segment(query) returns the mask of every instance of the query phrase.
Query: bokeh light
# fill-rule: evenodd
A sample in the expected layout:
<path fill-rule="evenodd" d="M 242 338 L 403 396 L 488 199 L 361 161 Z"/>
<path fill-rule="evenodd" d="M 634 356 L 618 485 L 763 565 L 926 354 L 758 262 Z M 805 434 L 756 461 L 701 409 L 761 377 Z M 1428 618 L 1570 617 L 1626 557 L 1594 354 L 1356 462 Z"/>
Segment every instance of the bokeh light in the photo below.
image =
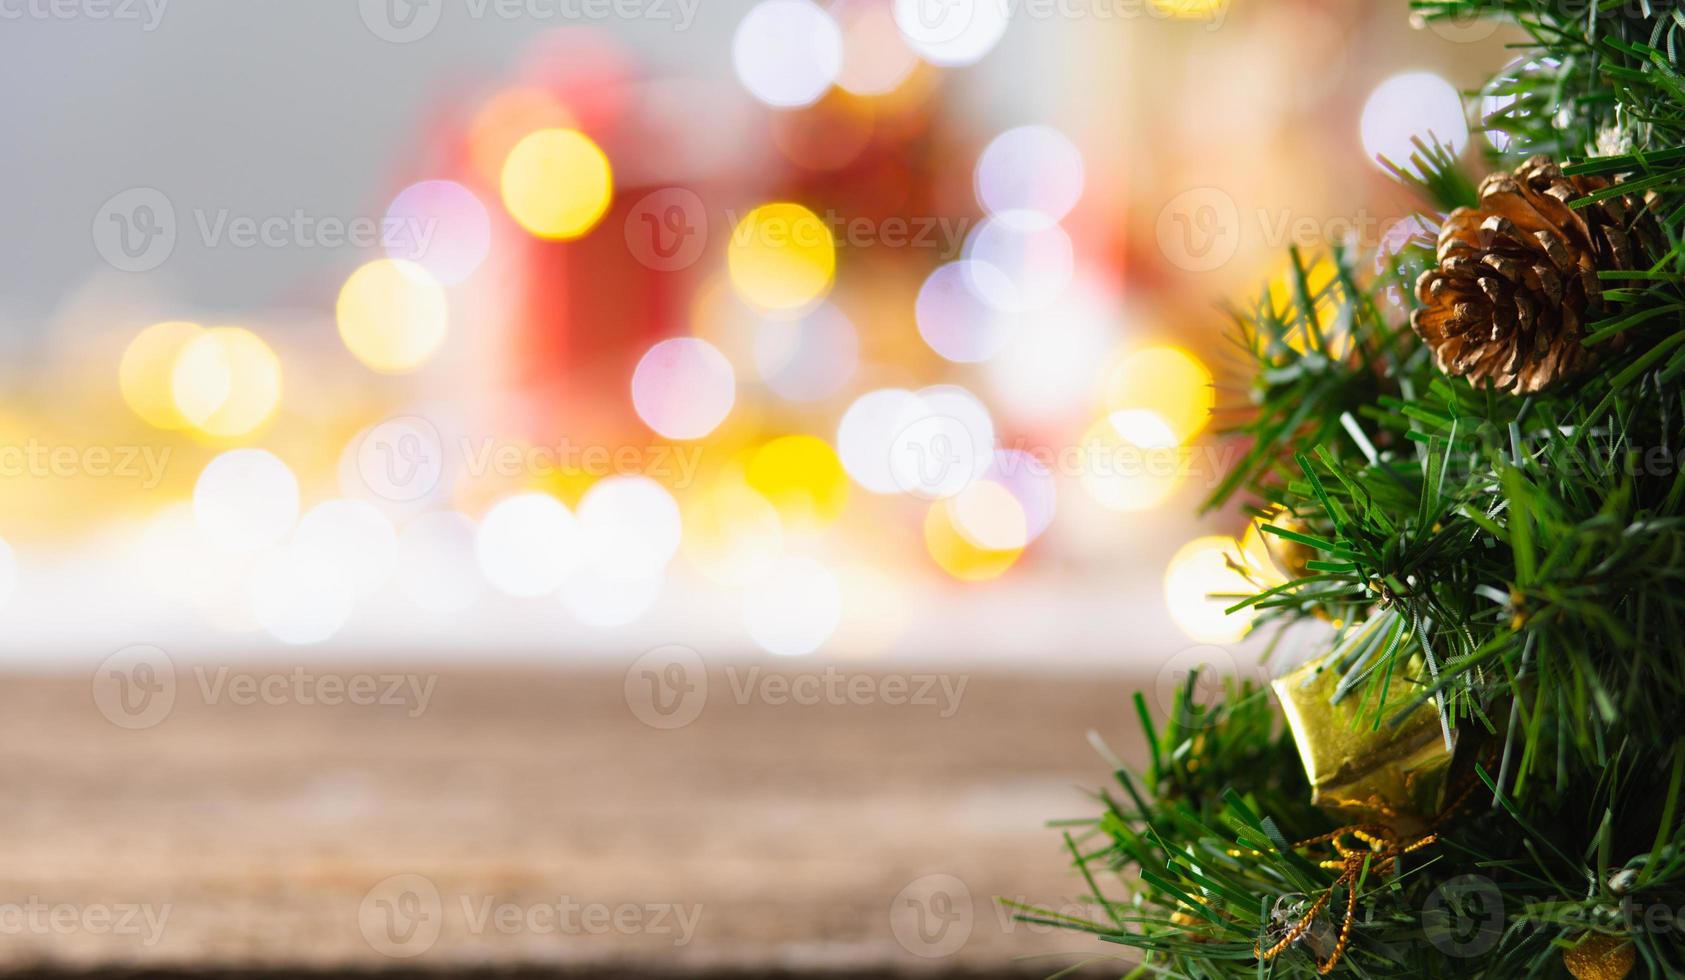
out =
<path fill-rule="evenodd" d="M 1011 129 L 996 137 L 981 154 L 975 169 L 974 182 L 978 202 L 992 215 L 1007 216 L 1025 223 L 1045 223 L 1059 221 L 1075 206 L 1084 189 L 1084 166 L 1081 154 L 1064 134 L 1049 126 L 1032 125 Z"/>
<path fill-rule="evenodd" d="M 1150 0 L 1154 9 L 1166 15 L 1183 19 L 1209 20 L 1225 10 L 1233 0 Z"/>
<path fill-rule="evenodd" d="M 1087 431 L 1080 442 L 1081 484 L 1092 498 L 1110 510 L 1129 512 L 1145 510 L 1163 503 L 1181 482 L 1181 457 L 1174 432 L 1164 420 L 1153 413 L 1139 410 L 1124 410 L 1097 421 Z"/>
<path fill-rule="evenodd" d="M 1461 95 L 1451 83 L 1431 72 L 1416 71 L 1398 74 L 1386 79 L 1371 93 L 1362 110 L 1360 128 L 1363 150 L 1371 161 L 1384 157 L 1400 167 L 1413 169 L 1408 162 L 1414 150 L 1412 139 L 1419 137 L 1431 146 L 1434 139 L 1449 146 L 1454 154 L 1460 154 L 1467 144 L 1468 130 Z"/>
<path fill-rule="evenodd" d="M 644 476 L 616 476 L 597 481 L 584 495 L 578 506 L 578 518 L 588 562 L 585 578 L 622 582 L 658 581 L 682 542 L 680 509 L 670 493 L 656 481 Z"/>
<path fill-rule="evenodd" d="M 1020 549 L 1026 546 L 1030 538 L 1028 517 L 1023 506 L 1010 489 L 1001 483 L 984 479 L 973 483 L 951 500 L 948 515 L 956 531 L 969 543 L 981 549 L 996 551 Z"/>
<path fill-rule="evenodd" d="M 366 366 L 381 373 L 401 373 L 416 370 L 433 357 L 445 340 L 448 327 L 448 300 L 444 289 L 426 268 L 408 260 L 382 259 L 367 263 L 353 272 L 339 293 L 336 310 L 339 335 L 349 351 Z"/>
<path fill-rule="evenodd" d="M 300 496 L 297 479 L 284 462 L 266 449 L 244 448 L 227 451 L 213 458 L 202 470 L 196 482 L 193 498 L 194 521 L 202 540 L 218 550 L 236 553 L 250 553 L 278 544 L 291 531 L 299 516 Z"/>
<path fill-rule="evenodd" d="M 1139 410 L 1150 411 L 1165 422 L 1178 441 L 1185 442 L 1206 427 L 1215 403 L 1215 394 L 1211 373 L 1198 358 L 1182 348 L 1171 346 L 1153 346 L 1138 350 L 1126 356 L 1107 379 L 1104 401 L 1106 411 Z"/>
<path fill-rule="evenodd" d="M 936 354 L 956 363 L 977 363 L 993 358 L 1008 343 L 1020 322 L 1015 318 L 1001 315 L 979 297 L 980 292 L 995 296 L 1010 295 L 1012 285 L 1001 272 L 988 264 L 969 260 L 962 260 L 938 266 L 926 279 L 919 292 L 915 305 L 915 318 L 920 335 Z"/>
<path fill-rule="evenodd" d="M 475 538 L 475 550 L 481 572 L 496 590 L 515 597 L 537 597 L 555 592 L 585 557 L 579 521 L 569 509 L 557 499 L 545 493 L 531 492 L 508 497 L 495 504 L 482 518 Z"/>
<path fill-rule="evenodd" d="M 717 348 L 702 339 L 686 337 L 661 341 L 646 352 L 635 368 L 631 383 L 633 405 L 639 418 L 656 433 L 673 440 L 695 440 L 708 435 L 728 416 L 736 400 L 735 373 L 729 361 Z"/>
<path fill-rule="evenodd" d="M 119 365 L 120 389 L 125 402 L 136 415 L 153 427 L 170 430 L 187 428 L 192 424 L 177 408 L 174 391 L 175 366 L 181 352 L 205 331 L 197 324 L 179 320 L 154 324 L 141 331 L 126 348 Z"/>
<path fill-rule="evenodd" d="M 1181 547 L 1170 560 L 1165 576 L 1165 594 L 1170 613 L 1177 624 L 1192 640 L 1205 643 L 1233 643 L 1244 636 L 1254 614 L 1249 608 L 1228 616 L 1223 611 L 1241 598 L 1256 593 L 1257 588 L 1229 564 L 1229 556 L 1237 550 L 1236 542 L 1227 536 L 1218 535 L 1197 538 Z"/>
<path fill-rule="evenodd" d="M 752 8 L 739 24 L 733 40 L 732 57 L 737 76 L 753 97 L 770 106 L 788 108 L 810 105 L 826 92 L 837 79 L 843 63 L 843 43 L 839 28 L 828 12 L 809 0 L 764 0 Z"/>
<path fill-rule="evenodd" d="M 1043 310 L 1059 300 L 1074 277 L 1074 249 L 1069 235 L 1057 224 L 1036 225 L 1002 216 L 991 216 L 976 227 L 968 238 L 965 249 L 970 288 L 988 305 L 1003 312 L 1030 312 Z"/>
<path fill-rule="evenodd" d="M 1014 565 L 1022 552 L 1021 548 L 994 550 L 978 546 L 958 530 L 953 519 L 953 500 L 940 500 L 932 503 L 927 511 L 923 527 L 924 539 L 928 555 L 947 574 L 962 581 L 978 582 L 998 578 Z"/>
<path fill-rule="evenodd" d="M 1012 5 L 994 0 L 954 0 L 934 4 L 924 0 L 894 0 L 895 20 L 907 42 L 927 62 L 940 66 L 958 66 L 971 64 L 981 59 L 999 42 L 1008 25 Z"/>
<path fill-rule="evenodd" d="M 397 589 L 415 608 L 432 615 L 449 615 L 469 609 L 484 591 L 484 581 L 480 575 L 476 552 L 477 529 L 470 518 L 454 511 L 434 511 L 419 515 L 406 525 L 398 538 Z"/>
<path fill-rule="evenodd" d="M 1299 302 L 1298 272 L 1290 262 L 1269 282 L 1268 293 L 1271 306 L 1278 318 L 1290 325 L 1280 339 L 1290 348 L 1303 356 L 1319 350 L 1333 358 L 1340 359 L 1350 353 L 1355 343 L 1350 324 L 1343 319 L 1342 287 L 1336 283 L 1338 269 L 1330 256 L 1324 252 L 1309 263 L 1305 271 L 1305 287 L 1313 300 L 1317 331 L 1317 337 L 1311 336 Z M 1274 338 L 1268 338 L 1268 343 L 1275 344 Z"/>
<path fill-rule="evenodd" d="M 1000 525 L 985 526 L 985 521 L 992 521 L 998 516 L 995 511 L 998 504 L 984 500 L 961 506 L 967 494 L 963 493 L 950 510 L 956 529 L 975 545 L 994 550 L 1026 546 L 1037 539 L 1051 526 L 1058 509 L 1057 490 L 1051 467 L 1024 449 L 998 449 L 983 476 L 973 487 L 992 485 L 1001 487 L 1011 493 L 1023 518 L 1023 541 L 1010 540 L 1000 534 Z M 976 509 L 979 503 L 987 503 L 989 510 Z"/>
<path fill-rule="evenodd" d="M 773 563 L 767 574 L 749 585 L 744 592 L 742 607 L 743 622 L 751 637 L 760 648 L 775 655 L 794 656 L 812 653 L 824 645 L 837 629 L 842 617 L 842 596 L 838 579 L 827 567 L 811 557 L 790 557 Z"/>
<path fill-rule="evenodd" d="M 844 469 L 853 480 L 873 494 L 895 494 L 902 490 L 892 466 L 896 439 L 912 425 L 925 416 L 925 406 L 912 391 L 903 389 L 879 389 L 862 395 L 851 404 L 840 421 L 836 441 L 837 452 Z"/>
<path fill-rule="evenodd" d="M 347 570 L 329 555 L 317 549 L 290 546 L 265 554 L 254 567 L 246 591 L 253 618 L 269 635 L 287 644 L 302 645 L 322 642 L 337 633 L 349 619 L 354 605 L 354 587 Z"/>
<path fill-rule="evenodd" d="M 576 121 L 567 108 L 550 92 L 536 86 L 522 86 L 503 90 L 487 101 L 475 116 L 468 133 L 468 151 L 472 167 L 481 184 L 493 188 L 499 187 L 504 164 L 513 148 L 527 135 L 540 130 L 574 128 Z"/>
<path fill-rule="evenodd" d="M 485 206 L 471 190 L 459 183 L 447 180 L 430 180 L 411 185 L 398 194 L 389 207 L 386 217 L 386 248 L 389 258 L 410 260 L 424 267 L 441 283 L 448 286 L 460 284 L 478 270 L 489 254 L 491 245 L 490 219 Z"/>
<path fill-rule="evenodd" d="M 756 207 L 739 221 L 728 245 L 728 267 L 733 287 L 745 301 L 764 311 L 798 310 L 827 293 L 834 279 L 836 263 L 835 246 L 831 231 L 815 213 L 797 203 L 779 202 Z"/>
<path fill-rule="evenodd" d="M 172 371 L 172 390 L 178 414 L 203 432 L 216 437 L 237 437 L 256 430 L 275 412 L 281 397 L 282 373 L 279 359 L 263 340 L 248 330 L 235 327 L 219 327 L 205 331 L 181 348 Z"/>
<path fill-rule="evenodd" d="M 960 493 L 992 463 L 994 448 L 994 423 L 985 405 L 969 391 L 956 385 L 938 385 L 916 391 L 915 415 L 892 440 L 891 475 L 901 491 L 926 499 L 947 498 Z"/>
<path fill-rule="evenodd" d="M 660 574 L 643 578 L 614 579 L 585 574 L 571 576 L 563 586 L 561 594 L 563 605 L 574 618 L 582 624 L 597 629 L 609 629 L 635 622 L 649 612 L 661 595 L 665 582 Z"/>
<path fill-rule="evenodd" d="M 1090 408 L 1104 369 L 1115 349 L 1117 325 L 1126 318 L 1114 294 L 1080 281 L 1063 300 L 1045 315 L 1027 318 L 1025 326 L 1017 329 L 1000 354 L 986 362 L 984 370 L 996 407 L 1022 424 L 1060 425 L 1080 423 Z"/>
<path fill-rule="evenodd" d="M 882 95 L 894 91 L 911 73 L 918 63 L 918 57 L 907 44 L 898 27 L 891 6 L 874 0 L 845 0 L 830 7 L 843 35 L 843 60 L 836 84 L 847 92 L 862 96 Z"/>
<path fill-rule="evenodd" d="M 578 238 L 593 228 L 608 208 L 613 195 L 613 178 L 608 158 L 590 138 L 573 129 L 543 129 L 525 136 L 510 152 L 500 175 L 501 198 L 508 213 L 522 227 L 539 238 L 562 240 Z"/>
<path fill-rule="evenodd" d="M 822 439 L 811 435 L 788 435 L 770 440 L 755 451 L 746 468 L 746 479 L 749 486 L 773 505 L 784 524 L 798 527 L 830 524 L 841 516 L 848 499 L 848 479 L 833 448 Z"/>
<path fill-rule="evenodd" d="M 756 367 L 763 381 L 777 394 L 792 401 L 803 402 L 821 400 L 839 391 L 854 373 L 858 363 L 858 337 L 853 324 L 834 306 L 824 303 L 795 320 L 762 319 L 756 328 L 753 344 Z"/>
<path fill-rule="evenodd" d="M 11 601 L 18 582 L 18 565 L 15 553 L 10 544 L 3 539 L 0 539 L 0 608 L 4 608 Z"/>
<path fill-rule="evenodd" d="M 725 586 L 741 586 L 763 576 L 783 551 L 782 523 L 773 505 L 739 479 L 727 476 L 688 496 L 683 507 L 683 552 L 688 562 L 709 580 Z"/>
<path fill-rule="evenodd" d="M 397 567 L 397 533 L 391 521 L 373 504 L 360 500 L 336 499 L 317 504 L 305 513 L 293 534 L 292 547 L 296 550 L 319 555 L 335 567 L 343 570 L 358 594 L 366 596 L 376 592 L 390 581 Z"/>

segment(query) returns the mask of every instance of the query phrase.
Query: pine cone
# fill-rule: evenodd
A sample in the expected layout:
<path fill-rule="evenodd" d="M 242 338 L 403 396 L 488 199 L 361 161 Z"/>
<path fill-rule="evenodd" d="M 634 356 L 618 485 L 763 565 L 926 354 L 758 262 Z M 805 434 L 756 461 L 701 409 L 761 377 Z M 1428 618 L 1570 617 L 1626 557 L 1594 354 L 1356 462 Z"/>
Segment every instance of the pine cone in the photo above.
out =
<path fill-rule="evenodd" d="M 1472 382 L 1531 394 L 1594 364 L 1596 354 L 1582 345 L 1586 324 L 1604 310 L 1597 271 L 1644 267 L 1659 245 L 1659 227 L 1641 199 L 1624 194 L 1572 210 L 1567 203 L 1612 185 L 1608 180 L 1593 176 L 1566 177 L 1549 158 L 1535 155 L 1513 172 L 1489 175 L 1481 184 L 1479 208 L 1458 208 L 1447 217 L 1438 235 L 1438 267 L 1424 272 L 1415 286 L 1422 307 L 1412 315 L 1412 328 L 1433 349 L 1439 368 L 1447 374 L 1465 376 Z M 1618 334 L 1608 345 L 1617 349 L 1625 340 Z"/>

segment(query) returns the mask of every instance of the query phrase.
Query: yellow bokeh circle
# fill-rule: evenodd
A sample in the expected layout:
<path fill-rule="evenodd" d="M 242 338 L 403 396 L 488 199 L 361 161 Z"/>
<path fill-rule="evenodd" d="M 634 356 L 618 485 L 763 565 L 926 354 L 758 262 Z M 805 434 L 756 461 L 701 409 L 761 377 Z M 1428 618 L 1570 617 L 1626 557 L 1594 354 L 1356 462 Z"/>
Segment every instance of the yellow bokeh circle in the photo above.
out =
<path fill-rule="evenodd" d="M 710 580 L 723 585 L 744 586 L 758 579 L 783 552 L 783 527 L 776 509 L 765 498 L 741 481 L 741 475 L 734 473 L 687 497 L 682 510 L 682 547 L 688 561 Z"/>
<path fill-rule="evenodd" d="M 126 348 L 119 365 L 119 384 L 124 401 L 142 420 L 157 428 L 173 430 L 189 428 L 193 423 L 177 409 L 173 387 L 175 365 L 182 350 L 206 331 L 196 323 L 172 321 L 155 324 L 141 331 Z"/>
<path fill-rule="evenodd" d="M 768 311 L 799 309 L 825 295 L 834 281 L 836 265 L 835 243 L 830 230 L 820 218 L 805 207 L 792 203 L 772 203 L 756 208 L 739 220 L 728 245 L 728 268 L 733 287 L 746 302 Z"/>
<path fill-rule="evenodd" d="M 1200 360 L 1188 351 L 1172 346 L 1153 346 L 1136 351 L 1124 358 L 1108 377 L 1104 398 L 1105 410 L 1110 413 L 1126 410 L 1141 410 L 1153 412 L 1165 421 L 1179 441 L 1185 442 L 1207 426 L 1215 401 L 1212 374 Z"/>
<path fill-rule="evenodd" d="M 381 259 L 362 266 L 351 275 L 339 294 L 336 311 L 339 333 L 346 346 L 357 359 L 374 370 L 385 373 L 400 373 L 415 370 L 428 361 L 444 342 L 448 327 L 448 300 L 443 286 L 423 267 L 407 260 Z"/>
<path fill-rule="evenodd" d="M 962 581 L 985 581 L 997 578 L 1014 565 L 1023 552 L 1023 548 L 989 549 L 980 547 L 967 538 L 956 526 L 947 499 L 932 502 L 927 512 L 923 528 L 926 549 L 933 561 L 949 575 Z"/>
<path fill-rule="evenodd" d="M 1190 638 L 1202 643 L 1225 643 L 1237 641 L 1245 636 L 1257 612 L 1251 607 L 1230 614 L 1224 610 L 1261 589 L 1237 570 L 1231 560 L 1238 557 L 1241 545 L 1224 534 L 1195 538 L 1179 549 L 1171 559 L 1165 574 L 1165 596 L 1170 613 L 1177 624 Z"/>
<path fill-rule="evenodd" d="M 835 450 L 822 439 L 809 435 L 792 435 L 773 439 L 755 451 L 746 468 L 746 480 L 749 486 L 771 503 L 785 522 L 795 526 L 806 524 L 827 525 L 840 517 L 848 500 L 849 480 Z"/>
<path fill-rule="evenodd" d="M 1110 510 L 1128 512 L 1147 510 L 1162 504 L 1179 486 L 1185 471 L 1186 451 L 1177 444 L 1169 424 L 1154 413 L 1141 410 L 1121 410 L 1097 421 L 1086 431 L 1079 445 L 1080 482 L 1093 499 Z"/>
<path fill-rule="evenodd" d="M 176 410 L 184 420 L 208 435 L 226 438 L 244 435 L 257 429 L 273 414 L 280 401 L 282 378 L 280 361 L 270 347 L 253 332 L 237 327 L 219 327 L 206 330 L 182 347 L 174 361 L 171 387 Z"/>
<path fill-rule="evenodd" d="M 1353 341 L 1349 324 L 1342 321 L 1343 287 L 1336 281 L 1339 270 L 1331 258 L 1324 254 L 1311 261 L 1305 270 L 1305 289 L 1316 315 L 1317 336 L 1313 337 L 1303 319 L 1297 269 L 1290 264 L 1269 282 L 1269 301 L 1274 314 L 1288 325 L 1283 339 L 1288 347 L 1302 355 L 1316 351 L 1320 340 L 1321 352 L 1340 360 L 1352 351 Z M 1269 327 L 1260 330 L 1264 341 L 1270 340 Z"/>
<path fill-rule="evenodd" d="M 504 162 L 500 181 L 502 201 L 511 217 L 531 234 L 545 239 L 564 240 L 580 237 L 596 225 L 610 205 L 613 189 L 612 171 L 607 156 L 590 138 L 576 130 L 553 128 L 530 133 L 515 145 Z"/>

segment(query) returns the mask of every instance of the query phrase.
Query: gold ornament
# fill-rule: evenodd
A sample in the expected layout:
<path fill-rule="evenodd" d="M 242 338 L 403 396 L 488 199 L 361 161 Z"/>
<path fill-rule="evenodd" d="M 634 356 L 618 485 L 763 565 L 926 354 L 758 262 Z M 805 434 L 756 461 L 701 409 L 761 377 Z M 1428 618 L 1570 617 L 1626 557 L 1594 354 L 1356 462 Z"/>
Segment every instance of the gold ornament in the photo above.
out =
<path fill-rule="evenodd" d="M 1562 958 L 1565 967 L 1576 980 L 1622 980 L 1629 974 L 1636 962 L 1636 951 L 1629 938 L 1603 933 L 1588 933 L 1583 935 L 1574 947 L 1563 950 Z"/>
<path fill-rule="evenodd" d="M 1312 575 L 1307 563 L 1318 556 L 1315 549 L 1300 542 L 1267 531 L 1262 534 L 1263 545 L 1271 561 L 1289 582 Z M 1307 524 L 1290 513 L 1282 512 L 1269 518 L 1268 523 L 1277 528 L 1306 536 L 1311 533 Z"/>
<path fill-rule="evenodd" d="M 1422 685 L 1409 677 L 1409 669 L 1394 672 L 1378 726 L 1373 702 L 1365 711 L 1361 694 L 1355 690 L 1337 703 L 1332 701 L 1340 675 L 1325 660 L 1313 661 L 1272 683 L 1295 739 L 1312 791 L 1312 802 L 1340 821 L 1358 824 L 1382 824 L 1401 836 L 1424 832 L 1441 811 L 1453 755 L 1455 734 L 1448 745 L 1438 712 L 1432 700 L 1421 703 L 1396 725 L 1389 723 L 1397 708 L 1422 692 Z"/>
<path fill-rule="evenodd" d="M 1362 698 L 1354 695 L 1333 703 L 1339 675 L 1326 658 L 1303 666 L 1272 683 L 1295 738 L 1313 793 L 1312 802 L 1347 824 L 1334 831 L 1291 845 L 1339 876 L 1294 920 L 1278 906 L 1271 937 L 1279 936 L 1269 948 L 1257 942 L 1253 954 L 1266 962 L 1300 941 L 1316 960 L 1318 974 L 1332 973 L 1346 951 L 1355 923 L 1357 880 L 1366 873 L 1381 876 L 1395 873 L 1403 857 L 1437 841 L 1436 828 L 1462 800 L 1443 801 L 1454 749 L 1445 739 L 1437 710 L 1430 701 L 1421 704 L 1396 725 L 1363 717 Z M 1405 670 L 1403 680 L 1395 674 L 1387 703 L 1400 705 L 1423 689 Z M 1338 931 L 1321 917 L 1335 913 L 1337 892 L 1344 888 L 1345 898 Z"/>

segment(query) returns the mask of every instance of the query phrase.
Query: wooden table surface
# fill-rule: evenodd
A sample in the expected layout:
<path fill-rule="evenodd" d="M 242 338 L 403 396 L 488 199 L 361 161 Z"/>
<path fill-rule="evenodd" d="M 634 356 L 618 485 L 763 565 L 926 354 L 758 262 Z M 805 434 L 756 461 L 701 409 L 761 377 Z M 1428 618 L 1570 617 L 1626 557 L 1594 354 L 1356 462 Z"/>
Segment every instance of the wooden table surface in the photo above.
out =
<path fill-rule="evenodd" d="M 745 661 L 656 704 L 655 674 L 646 669 L 410 671 L 388 665 L 302 669 L 256 663 L 169 665 L 145 675 L 122 663 L 101 675 L 7 676 L 0 688 L 0 970 L 126 968 L 162 970 L 381 971 L 555 968 L 592 975 L 1039 975 L 1118 948 L 1013 922 L 997 896 L 1070 906 L 1082 891 L 1045 819 L 1094 813 L 1083 791 L 1107 780 L 1107 766 L 1084 740 L 1093 728 L 1126 755 L 1138 747 L 1126 680 L 878 671 L 796 662 Z"/>

